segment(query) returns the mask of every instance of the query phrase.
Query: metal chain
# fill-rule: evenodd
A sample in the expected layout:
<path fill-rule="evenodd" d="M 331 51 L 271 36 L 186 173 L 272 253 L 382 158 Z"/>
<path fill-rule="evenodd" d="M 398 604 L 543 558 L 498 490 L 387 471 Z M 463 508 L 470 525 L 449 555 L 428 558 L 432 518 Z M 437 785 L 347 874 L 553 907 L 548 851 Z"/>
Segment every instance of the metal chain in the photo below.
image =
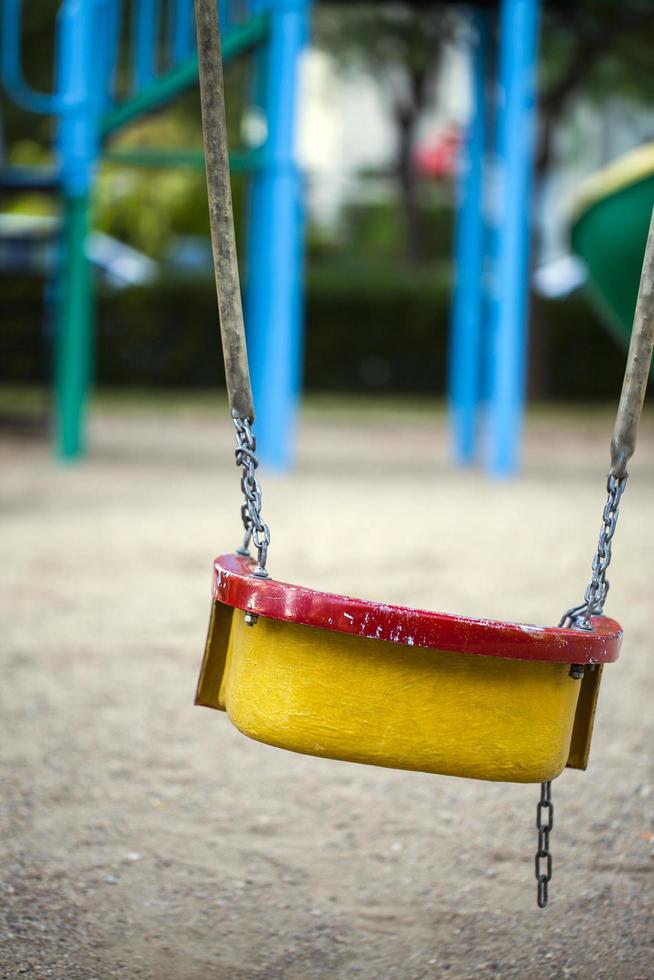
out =
<path fill-rule="evenodd" d="M 609 588 L 609 582 L 605 576 L 611 561 L 611 548 L 619 514 L 619 503 L 627 482 L 627 476 L 619 478 L 610 472 L 607 482 L 608 499 L 604 508 L 602 523 L 597 550 L 592 563 L 592 577 L 584 595 L 584 602 L 567 610 L 558 626 L 588 630 L 592 630 L 591 616 L 602 615 Z"/>
<path fill-rule="evenodd" d="M 610 472 L 607 482 L 607 501 L 604 508 L 597 550 L 593 559 L 591 581 L 586 589 L 583 602 L 567 610 L 559 623 L 561 627 L 592 631 L 591 617 L 602 615 L 610 584 L 606 576 L 611 560 L 612 541 L 618 520 L 620 500 L 626 486 L 627 476 L 619 478 Z M 550 781 L 541 784 L 541 795 L 537 810 L 538 847 L 535 859 L 535 875 L 537 882 L 537 897 L 539 909 L 548 905 L 548 888 L 552 875 L 552 857 L 549 847 L 549 835 L 553 825 L 553 806 Z M 570 671 L 570 676 L 580 681 L 584 670 L 582 665 L 572 664 Z"/>
<path fill-rule="evenodd" d="M 266 565 L 268 548 L 270 541 L 270 529 L 261 517 L 262 491 L 255 475 L 259 463 L 256 453 L 256 440 L 252 430 L 251 419 L 242 418 L 233 410 L 232 417 L 236 432 L 236 445 L 235 455 L 236 465 L 242 468 L 241 488 L 245 499 L 241 509 L 241 515 L 245 532 L 243 543 L 237 550 L 239 554 L 250 555 L 249 545 L 252 541 L 257 552 L 257 564 L 253 574 L 260 577 L 267 577 Z"/>
<path fill-rule="evenodd" d="M 536 825 L 538 832 L 538 848 L 535 858 L 535 874 L 537 882 L 537 900 L 539 908 L 545 908 L 549 902 L 548 890 L 552 875 L 552 857 L 549 847 L 549 836 L 554 824 L 554 808 L 551 792 L 551 781 L 541 783 L 541 794 L 537 809 Z"/>

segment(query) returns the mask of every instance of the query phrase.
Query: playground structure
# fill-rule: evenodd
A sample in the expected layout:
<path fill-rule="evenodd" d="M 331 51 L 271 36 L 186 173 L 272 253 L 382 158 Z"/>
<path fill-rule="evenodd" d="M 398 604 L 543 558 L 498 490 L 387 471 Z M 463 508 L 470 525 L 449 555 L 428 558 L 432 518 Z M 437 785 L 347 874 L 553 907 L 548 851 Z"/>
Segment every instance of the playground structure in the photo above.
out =
<path fill-rule="evenodd" d="M 471 114 L 460 148 L 450 344 L 449 397 L 452 456 L 461 465 L 481 461 L 494 475 L 508 476 L 518 468 L 525 394 L 531 186 L 540 0 L 490 0 L 467 8 Z M 55 84 L 51 96 L 33 92 L 22 77 L 20 0 L 2 0 L 2 78 L 7 95 L 27 111 L 46 113 L 58 120 L 57 166 L 48 171 L 0 170 L 0 191 L 41 188 L 60 194 L 64 219 L 55 320 L 55 436 L 58 456 L 69 461 L 84 453 L 85 411 L 93 361 L 93 292 L 85 248 L 96 168 L 102 158 L 137 166 L 204 166 L 202 150 L 112 150 L 111 138 L 131 123 L 163 107 L 198 80 L 191 0 L 136 0 L 128 7 L 119 0 L 62 0 L 57 21 Z M 252 102 L 267 120 L 264 145 L 231 153 L 231 167 L 248 173 L 247 231 L 243 248 L 247 332 L 254 391 L 261 418 L 258 434 L 263 462 L 278 470 L 288 469 L 293 462 L 303 343 L 303 226 L 302 178 L 294 152 L 299 56 L 308 36 L 309 0 L 219 0 L 225 61 L 252 54 Z M 96 37 L 105 39 L 96 52 Z"/>
<path fill-rule="evenodd" d="M 2 0 L 1 49 L 2 82 L 7 95 L 26 111 L 51 115 L 57 122 L 56 165 L 47 170 L 5 167 L 0 170 L 0 194 L 37 190 L 60 196 L 63 218 L 55 312 L 54 423 L 57 456 L 72 461 L 85 452 L 85 410 L 92 377 L 93 346 L 93 288 L 86 246 L 89 229 L 94 181 L 99 162 L 106 156 L 125 164 L 154 166 L 205 165 L 201 150 L 111 151 L 111 138 L 131 123 L 167 105 L 184 90 L 198 83 L 192 0 L 134 0 L 130 7 L 118 0 L 62 0 L 56 20 L 54 84 L 52 94 L 36 93 L 24 80 L 21 62 L 21 0 Z M 257 214 L 246 232 L 248 315 L 251 347 L 262 353 L 253 367 L 260 398 L 270 419 L 270 462 L 280 468 L 288 464 L 295 403 L 298 396 L 301 305 L 301 178 L 293 153 L 298 60 L 307 35 L 308 0 L 219 0 L 226 61 L 252 53 L 254 98 L 266 121 L 266 140 L 262 146 L 232 154 L 232 166 L 250 174 L 250 213 Z"/>

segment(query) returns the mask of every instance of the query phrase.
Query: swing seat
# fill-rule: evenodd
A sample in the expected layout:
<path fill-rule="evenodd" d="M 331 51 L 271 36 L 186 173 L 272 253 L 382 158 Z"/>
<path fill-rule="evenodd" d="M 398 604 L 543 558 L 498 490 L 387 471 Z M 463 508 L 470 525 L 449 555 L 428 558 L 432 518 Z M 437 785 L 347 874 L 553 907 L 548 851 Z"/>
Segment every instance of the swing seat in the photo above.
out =
<path fill-rule="evenodd" d="M 254 562 L 238 555 L 226 555 L 214 562 L 212 613 L 195 703 L 225 710 L 235 727 L 255 740 L 300 753 L 387 767 L 490 780 L 537 783 L 554 779 L 565 767 L 586 768 L 602 665 L 617 660 L 623 631 L 614 620 L 596 616 L 592 632 L 467 618 L 354 599 L 253 576 Z M 585 666 L 581 681 L 569 675 L 572 664 Z M 244 613 L 257 618 L 254 626 L 245 623 Z"/>

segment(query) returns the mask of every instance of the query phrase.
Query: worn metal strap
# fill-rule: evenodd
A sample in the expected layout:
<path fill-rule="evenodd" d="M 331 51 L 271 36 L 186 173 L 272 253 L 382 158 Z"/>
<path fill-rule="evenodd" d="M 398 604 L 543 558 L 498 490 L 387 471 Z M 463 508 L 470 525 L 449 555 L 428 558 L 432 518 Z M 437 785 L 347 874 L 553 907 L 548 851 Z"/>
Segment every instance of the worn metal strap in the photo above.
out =
<path fill-rule="evenodd" d="M 242 472 L 241 487 L 244 498 L 241 514 L 245 535 L 239 553 L 249 554 L 250 543 L 254 544 L 257 554 L 257 563 L 253 575 L 267 577 L 266 562 L 271 530 L 261 517 L 262 498 L 261 489 L 255 475 L 258 464 L 255 439 L 252 428 L 255 417 L 247 354 L 233 216 L 224 97 L 224 85 L 217 0 L 194 0 L 198 47 L 200 92 L 212 247 L 220 320 L 220 327 L 230 410 L 236 433 L 235 459 Z M 254 624 L 256 617 L 251 617 L 245 621 Z"/>
<path fill-rule="evenodd" d="M 611 442 L 611 473 L 619 479 L 627 477 L 626 466 L 634 451 L 651 362 L 654 342 L 654 213 L 653 209 L 649 230 L 642 270 L 625 375 Z"/>
<path fill-rule="evenodd" d="M 200 90 L 211 235 L 223 352 L 230 409 L 238 418 L 254 421 L 255 417 L 248 364 L 233 216 L 224 97 L 224 86 L 218 14 L 216 0 L 195 0 L 195 12 L 198 48 Z"/>

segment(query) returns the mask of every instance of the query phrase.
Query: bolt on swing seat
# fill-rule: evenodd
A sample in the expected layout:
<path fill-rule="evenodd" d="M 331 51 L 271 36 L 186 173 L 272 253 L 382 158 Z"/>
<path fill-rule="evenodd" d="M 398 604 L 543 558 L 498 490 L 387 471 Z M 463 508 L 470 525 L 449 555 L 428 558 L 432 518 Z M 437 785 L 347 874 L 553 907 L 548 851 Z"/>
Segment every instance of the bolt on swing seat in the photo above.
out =
<path fill-rule="evenodd" d="M 256 740 L 301 753 L 394 768 L 481 779 L 520 782 L 542 782 L 554 779 L 565 767 L 586 768 L 602 665 L 617 660 L 622 636 L 621 627 L 611 618 L 595 617 L 592 632 L 480 620 L 349 598 L 255 576 L 255 563 L 242 555 L 225 555 L 214 562 L 212 615 L 195 703 L 224 710 L 237 729 Z M 572 664 L 586 667 L 581 682 L 570 675 Z"/>

